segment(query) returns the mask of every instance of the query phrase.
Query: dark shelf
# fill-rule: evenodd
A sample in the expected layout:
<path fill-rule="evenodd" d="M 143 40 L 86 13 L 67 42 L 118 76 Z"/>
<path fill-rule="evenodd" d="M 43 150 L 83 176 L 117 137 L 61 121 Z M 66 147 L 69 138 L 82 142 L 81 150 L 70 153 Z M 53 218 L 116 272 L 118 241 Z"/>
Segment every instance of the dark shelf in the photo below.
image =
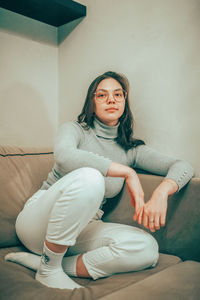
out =
<path fill-rule="evenodd" d="M 63 25 L 72 21 L 79 18 L 86 16 L 86 6 L 71 0 L 0 0 L 0 7 L 1 7 L 14 12 L 17 13 L 56 27 Z"/>

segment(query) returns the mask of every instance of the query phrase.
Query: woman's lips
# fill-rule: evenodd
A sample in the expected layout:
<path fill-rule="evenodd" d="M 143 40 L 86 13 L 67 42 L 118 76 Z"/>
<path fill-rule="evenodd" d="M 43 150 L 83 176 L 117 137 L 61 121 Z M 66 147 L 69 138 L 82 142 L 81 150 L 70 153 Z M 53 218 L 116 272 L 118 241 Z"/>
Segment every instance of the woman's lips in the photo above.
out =
<path fill-rule="evenodd" d="M 118 109 L 114 107 L 109 107 L 111 108 L 107 108 L 106 111 L 117 111 Z"/>

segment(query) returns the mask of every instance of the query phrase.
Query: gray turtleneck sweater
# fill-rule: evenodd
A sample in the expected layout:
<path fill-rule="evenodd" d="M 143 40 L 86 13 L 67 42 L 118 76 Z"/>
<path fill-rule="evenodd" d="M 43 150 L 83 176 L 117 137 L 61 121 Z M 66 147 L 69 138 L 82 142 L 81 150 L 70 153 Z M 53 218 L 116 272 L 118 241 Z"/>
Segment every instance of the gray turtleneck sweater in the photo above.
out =
<path fill-rule="evenodd" d="M 193 175 L 193 168 L 187 162 L 169 157 L 154 150 L 145 145 L 141 145 L 135 148 L 125 151 L 121 146 L 116 143 L 115 139 L 117 136 L 118 125 L 110 127 L 102 123 L 96 118 L 94 121 L 94 128 L 90 128 L 89 130 L 84 129 L 78 122 L 69 122 L 62 125 L 59 130 L 56 141 L 54 151 L 55 164 L 47 179 L 43 184 L 41 189 L 47 189 L 60 178 L 66 174 L 76 169 L 83 167 L 90 167 L 99 170 L 105 178 L 105 187 L 106 185 L 105 197 L 109 198 L 113 197 L 119 193 L 124 183 L 124 178 L 110 177 L 106 177 L 110 165 L 112 161 L 117 162 L 130 167 L 144 170 L 145 171 L 172 179 L 177 183 L 180 189 L 190 180 Z"/>

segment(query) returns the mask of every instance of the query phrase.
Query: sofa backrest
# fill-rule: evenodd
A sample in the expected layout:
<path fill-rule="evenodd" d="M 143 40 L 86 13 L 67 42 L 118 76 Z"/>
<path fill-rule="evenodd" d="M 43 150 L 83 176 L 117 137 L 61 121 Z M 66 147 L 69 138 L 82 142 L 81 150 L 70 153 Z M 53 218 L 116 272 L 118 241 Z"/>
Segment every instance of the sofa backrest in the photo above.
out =
<path fill-rule="evenodd" d="M 16 236 L 15 225 L 16 217 L 22 209 L 25 203 L 32 194 L 39 189 L 53 166 L 53 154 L 52 149 L 46 148 L 30 148 L 8 147 L 0 147 L 0 243 L 0 247 L 15 246 L 20 243 Z M 188 185 L 183 188 L 180 192 L 169 198 L 166 226 L 153 234 L 158 241 L 161 252 L 173 254 L 177 255 L 183 259 L 189 259 L 200 260 L 200 178 L 193 178 Z M 140 227 L 132 218 L 134 213 L 134 209 L 131 205 L 127 190 L 124 188 L 120 195 L 108 201 L 105 207 L 105 213 L 104 220 L 106 221 L 127 224 Z M 140 179 L 145 193 L 145 200 L 150 199 L 152 192 L 163 179 L 161 176 L 139 174 Z"/>
<path fill-rule="evenodd" d="M 184 260 L 188 260 L 188 259 L 200 261 L 200 178 L 193 178 L 180 192 L 169 197 L 167 214 L 166 225 L 154 233 L 149 232 L 155 237 L 158 242 L 160 252 L 177 255 Z M 139 227 L 143 229 L 145 228 L 132 220 L 134 210 L 131 204 L 128 192 L 126 188 L 124 188 L 119 196 L 107 201 L 106 205 L 104 208 L 105 211 L 104 220 L 108 222 L 116 222 Z M 153 191 L 160 183 L 164 177 L 152 175 L 138 174 L 145 193 L 145 201 L 149 200 Z"/>
<path fill-rule="evenodd" d="M 0 247 L 13 246 L 19 244 L 15 231 L 15 221 L 18 214 L 23 208 L 24 204 L 31 195 L 40 188 L 41 184 L 46 178 L 53 165 L 53 153 L 51 148 L 27 148 L 1 146 L 0 149 L 0 221 Z"/>

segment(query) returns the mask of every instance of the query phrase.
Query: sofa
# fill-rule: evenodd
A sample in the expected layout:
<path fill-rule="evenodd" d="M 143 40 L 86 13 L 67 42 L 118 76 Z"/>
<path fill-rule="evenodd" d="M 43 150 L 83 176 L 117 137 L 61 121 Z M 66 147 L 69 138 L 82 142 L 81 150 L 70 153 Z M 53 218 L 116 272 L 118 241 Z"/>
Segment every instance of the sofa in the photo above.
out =
<path fill-rule="evenodd" d="M 0 146 L 0 153 L 0 278 L 0 300 L 45 300 L 76 300 L 112 300 L 133 299 L 142 300 L 147 299 L 162 300 L 191 299 L 195 300 L 200 299 L 200 178 L 194 178 L 179 192 L 169 198 L 166 226 L 151 234 L 158 240 L 160 256 L 156 266 L 142 271 L 119 274 L 96 280 L 80 278 L 72 278 L 84 287 L 73 290 L 48 288 L 34 279 L 35 272 L 20 265 L 4 260 L 5 255 L 10 252 L 27 251 L 17 238 L 15 230 L 15 221 L 18 214 L 27 200 L 35 191 L 39 189 L 53 165 L 53 154 L 52 149 L 46 148 L 16 147 Z M 105 213 L 103 219 L 107 222 L 117 222 L 142 227 L 132 220 L 133 211 L 125 185 L 122 191 L 117 197 L 109 200 L 104 208 Z M 145 201 L 148 200 L 154 188 L 162 181 L 162 177 L 149 174 L 144 174 L 137 170 L 145 193 Z"/>

